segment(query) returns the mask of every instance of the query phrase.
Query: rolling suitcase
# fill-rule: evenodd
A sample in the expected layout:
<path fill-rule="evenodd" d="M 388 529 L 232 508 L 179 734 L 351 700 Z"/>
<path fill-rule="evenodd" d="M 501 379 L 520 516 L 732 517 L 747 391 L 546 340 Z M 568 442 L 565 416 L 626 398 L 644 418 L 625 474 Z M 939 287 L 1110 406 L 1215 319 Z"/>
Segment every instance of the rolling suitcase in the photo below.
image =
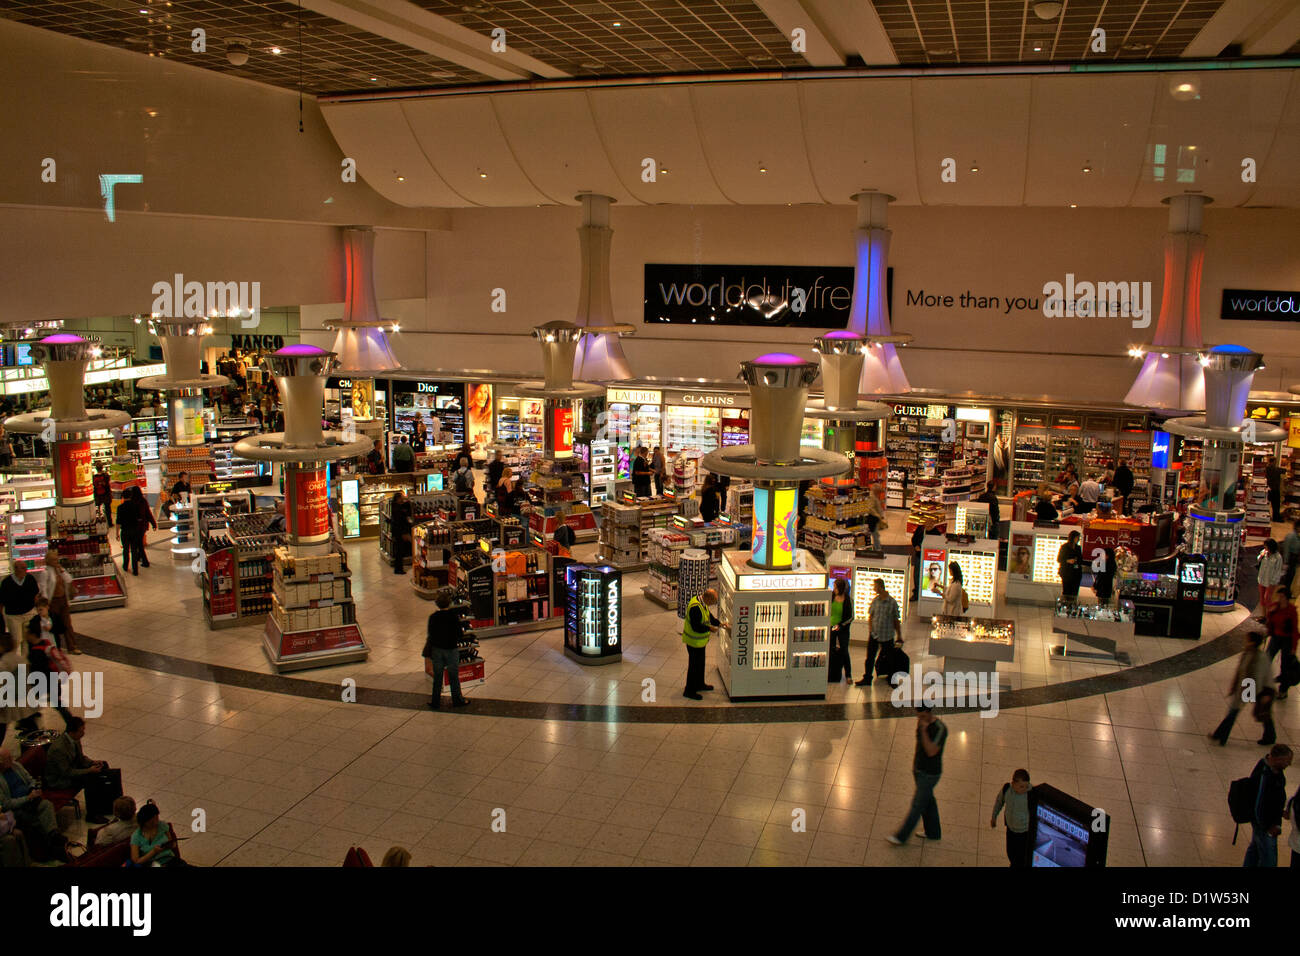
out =
<path fill-rule="evenodd" d="M 903 649 L 901 644 L 897 643 L 888 648 L 883 649 L 876 659 L 876 677 L 888 679 L 895 673 L 910 671 L 910 659 Z"/>

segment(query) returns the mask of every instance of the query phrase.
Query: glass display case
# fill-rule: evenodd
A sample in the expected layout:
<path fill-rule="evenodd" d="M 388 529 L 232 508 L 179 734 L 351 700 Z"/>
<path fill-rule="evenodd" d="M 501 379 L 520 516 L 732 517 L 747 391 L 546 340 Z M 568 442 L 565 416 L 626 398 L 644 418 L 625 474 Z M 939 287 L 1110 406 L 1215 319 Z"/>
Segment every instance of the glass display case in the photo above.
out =
<path fill-rule="evenodd" d="M 973 673 L 991 675 L 993 686 L 997 686 L 996 668 L 999 661 L 1012 662 L 1015 656 L 1015 625 L 1013 621 L 935 615 L 932 619 L 928 649 L 930 654 L 944 657 L 943 671 L 947 674 L 969 675 Z"/>
<path fill-rule="evenodd" d="M 1006 595 L 1008 600 L 1051 606 L 1061 594 L 1062 588 L 1057 557 L 1071 530 L 1077 530 L 1067 526 L 1041 527 L 1029 522 L 1011 522 L 1006 564 Z"/>
<path fill-rule="evenodd" d="M 1227 512 L 1206 512 L 1193 505 L 1188 512 L 1184 534 L 1187 553 L 1204 555 L 1205 561 L 1205 610 L 1222 612 L 1234 608 L 1236 601 L 1236 578 L 1239 554 L 1242 544 L 1245 512 L 1239 509 Z"/>
<path fill-rule="evenodd" d="M 537 399 L 503 397 L 498 400 L 497 425 L 497 437 L 499 442 L 539 450 L 543 448 L 544 403 Z"/>
<path fill-rule="evenodd" d="M 620 661 L 623 644 L 621 622 L 621 572 L 609 566 L 594 567 L 572 563 L 565 570 L 565 599 L 564 652 L 569 658 L 584 664 L 606 664 Z"/>
<path fill-rule="evenodd" d="M 715 449 L 720 445 L 721 413 L 717 408 L 689 406 L 667 406 L 664 421 L 664 448 L 669 455 L 687 448 L 692 448 L 707 451 Z"/>
<path fill-rule="evenodd" d="M 992 618 L 996 611 L 998 541 L 990 539 L 977 539 L 970 535 L 926 535 L 922 545 L 922 580 L 917 612 L 924 618 L 939 614 L 943 601 L 943 594 L 948 582 L 948 563 L 956 563 L 962 574 L 962 585 L 970 602 L 965 615 L 974 618 Z"/>
<path fill-rule="evenodd" d="M 607 499 L 609 483 L 617 481 L 617 467 L 618 461 L 617 448 L 612 441 L 593 441 L 589 444 L 589 484 L 590 494 L 589 503 L 593 508 Z"/>
<path fill-rule="evenodd" d="M 1063 644 L 1050 646 L 1049 651 L 1054 658 L 1106 663 L 1126 666 L 1132 663 L 1132 654 L 1127 650 L 1120 650 L 1121 645 L 1130 645 L 1136 632 L 1136 613 L 1133 601 L 1122 597 L 1114 604 L 1085 604 L 1058 598 L 1053 621 L 1053 631 L 1065 636 Z"/>

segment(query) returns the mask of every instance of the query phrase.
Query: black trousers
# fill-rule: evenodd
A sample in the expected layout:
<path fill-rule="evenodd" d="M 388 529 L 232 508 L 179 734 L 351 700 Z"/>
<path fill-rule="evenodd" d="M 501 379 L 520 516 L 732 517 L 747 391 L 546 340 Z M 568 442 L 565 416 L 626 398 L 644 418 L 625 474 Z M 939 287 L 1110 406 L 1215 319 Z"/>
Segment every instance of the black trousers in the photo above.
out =
<path fill-rule="evenodd" d="M 864 672 L 864 679 L 869 681 L 872 678 L 873 670 L 877 657 L 886 647 L 891 646 L 893 642 L 886 643 L 878 641 L 874 638 L 870 638 L 868 644 L 867 657 Z"/>
<path fill-rule="evenodd" d="M 1227 714 L 1212 734 L 1211 736 L 1222 743 L 1226 743 L 1229 738 L 1232 729 L 1240 712 L 1240 708 L 1234 708 L 1229 710 Z"/>
<path fill-rule="evenodd" d="M 144 531 L 124 533 L 122 538 L 123 550 L 123 562 L 125 570 L 131 570 L 148 561 L 145 552 L 145 535 Z"/>
<path fill-rule="evenodd" d="M 838 654 L 843 670 L 844 676 L 851 678 L 852 671 L 849 646 L 850 636 L 850 623 L 846 621 L 832 629 L 831 635 L 832 651 Z"/>
<path fill-rule="evenodd" d="M 1030 863 L 1029 856 L 1029 832 L 1017 833 L 1007 827 L 1006 832 L 1006 851 L 1010 866 L 1014 868 L 1028 867 Z"/>
<path fill-rule="evenodd" d="M 694 647 L 686 645 L 688 656 L 688 666 L 685 693 L 697 693 L 702 690 L 705 682 L 706 647 Z"/>
<path fill-rule="evenodd" d="M 921 554 L 917 552 L 913 554 L 913 575 L 911 599 L 914 600 L 918 599 L 921 577 Z"/>

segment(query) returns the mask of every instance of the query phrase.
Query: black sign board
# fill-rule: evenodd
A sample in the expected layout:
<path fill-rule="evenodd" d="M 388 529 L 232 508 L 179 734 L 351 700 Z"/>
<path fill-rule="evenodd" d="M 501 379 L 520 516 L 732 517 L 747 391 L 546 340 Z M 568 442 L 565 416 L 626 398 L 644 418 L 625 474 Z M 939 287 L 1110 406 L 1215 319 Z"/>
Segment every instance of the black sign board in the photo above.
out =
<path fill-rule="evenodd" d="M 1227 320 L 1286 321 L 1294 322 L 1300 321 L 1300 292 L 1269 290 L 1249 290 L 1225 288 L 1222 293 L 1221 318 Z"/>
<path fill-rule="evenodd" d="M 647 263 L 644 268 L 644 323 L 653 323 L 841 329 L 847 327 L 852 301 L 855 270 L 851 267 L 822 267 L 766 265 L 667 264 Z M 886 296 L 892 298 L 892 269 L 888 273 Z"/>

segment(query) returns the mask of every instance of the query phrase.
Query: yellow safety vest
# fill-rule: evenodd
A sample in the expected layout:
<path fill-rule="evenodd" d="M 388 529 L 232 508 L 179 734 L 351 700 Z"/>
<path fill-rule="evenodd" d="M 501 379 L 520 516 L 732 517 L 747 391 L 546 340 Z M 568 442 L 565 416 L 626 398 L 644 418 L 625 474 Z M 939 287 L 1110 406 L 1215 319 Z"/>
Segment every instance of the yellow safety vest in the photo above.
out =
<path fill-rule="evenodd" d="M 696 596 L 688 602 L 683 630 L 683 642 L 691 647 L 701 648 L 707 645 L 710 634 L 707 626 L 710 619 L 710 614 L 707 607 L 700 597 Z M 704 630 L 696 631 L 692 628 L 690 614 L 691 608 L 696 606 L 700 609 L 705 625 Z"/>

